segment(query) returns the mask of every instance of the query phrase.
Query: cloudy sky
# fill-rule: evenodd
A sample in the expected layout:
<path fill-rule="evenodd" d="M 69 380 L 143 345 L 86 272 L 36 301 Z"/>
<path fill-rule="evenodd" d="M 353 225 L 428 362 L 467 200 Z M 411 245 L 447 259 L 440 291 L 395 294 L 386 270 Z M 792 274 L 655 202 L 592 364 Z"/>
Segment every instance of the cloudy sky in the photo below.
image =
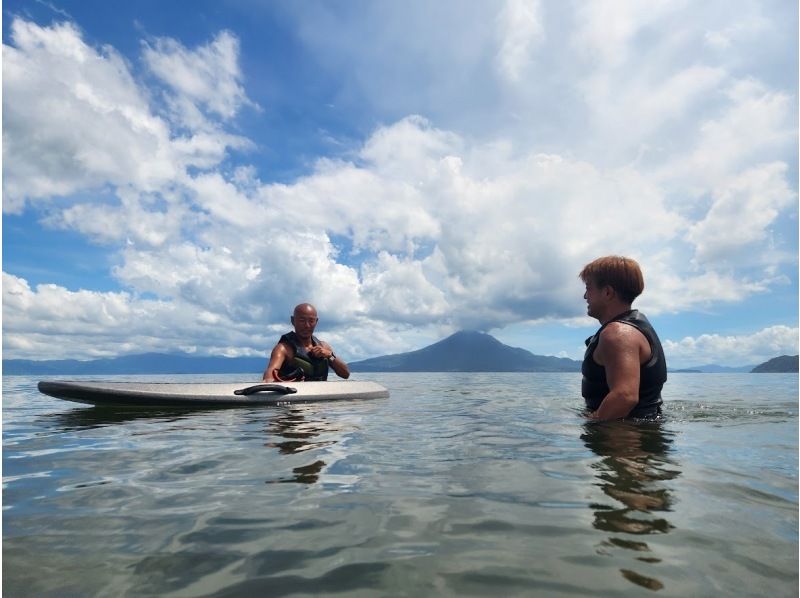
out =
<path fill-rule="evenodd" d="M 534 353 L 578 358 L 597 323 L 586 316 L 579 270 L 600 255 L 625 254 L 641 262 L 647 288 L 635 305 L 651 317 L 664 343 L 670 366 L 755 364 L 780 354 L 798 353 L 798 8 L 795 0 L 595 0 L 280 1 L 202 0 L 191 2 L 79 0 L 4 0 L 3 5 L 3 358 L 89 358 L 150 351 L 186 351 L 198 354 L 267 355 L 298 302 L 311 301 L 321 313 L 318 333 L 348 361 L 420 348 L 461 329 L 479 329 Z"/>

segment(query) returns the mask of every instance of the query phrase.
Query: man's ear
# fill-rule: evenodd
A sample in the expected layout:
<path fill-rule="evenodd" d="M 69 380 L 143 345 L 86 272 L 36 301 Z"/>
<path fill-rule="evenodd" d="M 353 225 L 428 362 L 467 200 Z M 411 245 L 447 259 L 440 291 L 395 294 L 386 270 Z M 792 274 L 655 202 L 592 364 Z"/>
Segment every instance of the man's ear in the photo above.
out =
<path fill-rule="evenodd" d="M 606 298 L 610 299 L 614 297 L 616 293 L 613 287 L 609 285 L 606 285 L 603 289 L 603 294 Z"/>

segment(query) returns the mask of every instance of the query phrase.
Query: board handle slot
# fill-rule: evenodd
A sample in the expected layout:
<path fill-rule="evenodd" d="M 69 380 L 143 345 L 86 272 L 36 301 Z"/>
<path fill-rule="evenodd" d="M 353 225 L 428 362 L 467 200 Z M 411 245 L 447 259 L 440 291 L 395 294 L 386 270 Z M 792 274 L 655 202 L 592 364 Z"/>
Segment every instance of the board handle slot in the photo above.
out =
<path fill-rule="evenodd" d="M 291 387 L 278 384 L 260 384 L 241 389 L 234 390 L 234 395 L 249 395 L 268 391 L 277 392 L 281 394 L 293 394 L 297 392 L 296 388 Z"/>

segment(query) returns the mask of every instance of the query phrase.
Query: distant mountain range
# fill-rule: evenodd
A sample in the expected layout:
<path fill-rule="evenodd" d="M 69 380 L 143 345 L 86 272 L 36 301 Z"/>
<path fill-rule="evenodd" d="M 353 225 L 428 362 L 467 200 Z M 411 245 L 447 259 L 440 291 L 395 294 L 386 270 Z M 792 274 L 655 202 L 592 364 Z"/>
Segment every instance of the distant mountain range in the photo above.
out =
<path fill-rule="evenodd" d="M 378 357 L 350 363 L 350 370 L 357 372 L 580 372 L 581 362 L 572 359 L 537 355 L 526 350 L 505 345 L 490 335 L 474 331 L 461 331 L 441 341 L 415 351 Z M 51 360 L 43 361 L 12 359 L 2 361 L 4 375 L 126 375 L 149 374 L 237 374 L 260 375 L 267 364 L 267 357 L 243 357 L 233 358 L 209 356 L 205 357 L 182 354 L 145 353 L 111 358 L 84 361 L 74 360 Z M 767 372 L 784 373 L 798 372 L 798 356 L 780 356 L 757 366 L 727 367 L 713 364 L 669 371 L 674 372 L 719 373 Z"/>
<path fill-rule="evenodd" d="M 488 334 L 471 331 L 462 331 L 432 345 L 412 352 L 373 358 L 348 364 L 353 372 L 479 372 L 483 371 L 506 372 L 580 372 L 580 362 L 565 358 L 535 355 L 524 349 L 507 346 Z M 186 354 L 147 353 L 120 357 L 85 361 L 69 360 L 36 361 L 30 360 L 3 360 L 3 375 L 103 375 L 236 373 L 261 374 L 267 363 L 267 358 L 242 357 L 238 358 L 212 357 L 199 357 Z"/>
<path fill-rule="evenodd" d="M 800 360 L 798 355 L 792 356 L 784 355 L 772 359 L 753 368 L 752 373 L 796 373 L 800 371 Z"/>
<path fill-rule="evenodd" d="M 669 372 L 682 373 L 748 373 L 752 371 L 754 367 L 753 365 L 734 367 L 723 366 L 715 364 L 706 364 L 708 365 L 693 366 L 688 368 L 674 369 L 670 369 Z"/>
<path fill-rule="evenodd" d="M 416 351 L 377 357 L 349 364 L 352 371 L 357 372 L 580 372 L 581 362 L 566 358 L 536 355 L 524 349 L 505 345 L 490 335 L 475 331 L 460 331 L 443 340 Z"/>
<path fill-rule="evenodd" d="M 220 374 L 224 373 L 261 374 L 266 366 L 267 361 L 266 357 L 237 357 L 239 358 L 193 356 L 189 354 L 176 354 L 147 353 L 110 358 L 83 361 L 75 360 L 54 360 L 42 361 L 11 359 L 3 361 L 3 375 L 123 375 L 146 374 Z"/>

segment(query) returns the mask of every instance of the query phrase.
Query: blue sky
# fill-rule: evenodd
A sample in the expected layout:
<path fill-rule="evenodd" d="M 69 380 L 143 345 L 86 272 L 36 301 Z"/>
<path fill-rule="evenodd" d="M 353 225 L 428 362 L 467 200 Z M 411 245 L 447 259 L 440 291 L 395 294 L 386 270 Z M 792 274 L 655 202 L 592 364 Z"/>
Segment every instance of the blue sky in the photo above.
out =
<path fill-rule="evenodd" d="M 735 367 L 798 351 L 797 4 L 790 1 L 635 1 L 568 2 L 541 0 L 405 2 L 216 0 L 191 2 L 5 1 L 3 11 L 3 358 L 87 358 L 150 351 L 187 351 L 199 354 L 264 355 L 287 328 L 292 305 L 310 300 L 321 312 L 318 333 L 348 360 L 417 349 L 463 328 L 479 329 L 535 353 L 581 358 L 584 340 L 598 325 L 586 315 L 578 271 L 596 256 L 623 253 L 640 261 L 647 287 L 635 305 L 650 316 L 662 338 L 671 368 L 718 362 Z"/>

